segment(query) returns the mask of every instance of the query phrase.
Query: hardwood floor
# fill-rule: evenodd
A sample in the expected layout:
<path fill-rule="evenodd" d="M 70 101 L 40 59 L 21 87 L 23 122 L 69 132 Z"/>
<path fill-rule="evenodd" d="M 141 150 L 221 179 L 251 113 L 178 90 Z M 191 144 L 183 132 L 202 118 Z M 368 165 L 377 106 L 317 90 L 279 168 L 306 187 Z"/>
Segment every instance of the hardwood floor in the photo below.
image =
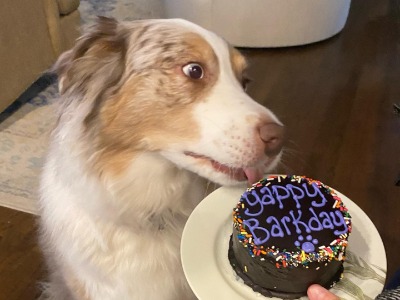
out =
<path fill-rule="evenodd" d="M 398 0 L 353 0 L 350 15 L 344 31 L 329 40 L 307 46 L 278 49 L 243 50 L 250 61 L 249 75 L 255 80 L 249 87 L 249 94 L 275 112 L 285 124 L 287 129 L 287 150 L 281 172 L 299 174 L 319 179 L 337 189 L 353 200 L 368 214 L 380 233 L 387 251 L 389 278 L 400 265 L 400 235 L 400 187 L 394 184 L 400 175 L 400 118 L 393 113 L 393 103 L 400 103 L 400 5 Z M 45 276 L 42 258 L 36 240 L 35 216 L 0 207 L 0 299 L 14 300 L 31 300 L 37 295 L 36 282 Z"/>
<path fill-rule="evenodd" d="M 38 295 L 37 282 L 43 279 L 45 275 L 42 257 L 37 241 L 36 224 L 36 216 L 2 207 L 0 207 L 0 300 L 28 300 L 35 299 Z"/>

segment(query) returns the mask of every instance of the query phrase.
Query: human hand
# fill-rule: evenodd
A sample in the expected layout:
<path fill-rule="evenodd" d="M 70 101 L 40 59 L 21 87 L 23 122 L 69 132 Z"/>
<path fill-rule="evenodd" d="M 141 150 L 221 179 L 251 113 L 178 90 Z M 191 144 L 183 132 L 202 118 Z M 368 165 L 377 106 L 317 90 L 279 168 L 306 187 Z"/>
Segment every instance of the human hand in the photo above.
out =
<path fill-rule="evenodd" d="M 317 284 L 314 284 L 310 286 L 307 291 L 307 294 L 310 300 L 337 300 L 341 299 L 321 286 Z"/>

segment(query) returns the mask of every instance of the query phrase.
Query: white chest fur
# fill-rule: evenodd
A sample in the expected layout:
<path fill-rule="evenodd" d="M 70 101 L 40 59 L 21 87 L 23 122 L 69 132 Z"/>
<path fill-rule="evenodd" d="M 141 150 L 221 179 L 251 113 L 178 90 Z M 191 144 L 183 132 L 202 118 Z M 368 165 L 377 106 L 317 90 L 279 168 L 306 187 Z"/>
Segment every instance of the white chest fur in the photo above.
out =
<path fill-rule="evenodd" d="M 50 246 L 57 247 L 56 252 L 64 256 L 63 260 L 59 262 L 61 272 L 73 273 L 76 278 L 72 279 L 83 284 L 91 289 L 90 293 L 99 296 L 95 299 L 131 299 L 129 295 L 134 295 L 141 289 L 140 299 L 158 299 L 161 292 L 166 295 L 165 299 L 179 299 L 180 295 L 191 295 L 183 274 L 180 262 L 180 241 L 183 228 L 190 213 L 206 193 L 204 181 L 197 176 L 187 171 L 179 169 L 171 163 L 156 154 L 145 154 L 138 156 L 123 175 L 103 182 L 85 172 L 83 167 L 78 164 L 70 165 L 72 151 L 61 150 L 62 145 L 52 145 L 60 151 L 52 151 L 43 174 L 42 189 L 46 190 L 41 201 L 47 202 L 41 209 L 44 233 L 49 255 L 53 252 Z M 157 282 L 157 288 L 148 282 Z M 61 276 L 68 279 L 68 273 Z M 143 289 L 144 286 L 152 286 L 148 289 Z"/>

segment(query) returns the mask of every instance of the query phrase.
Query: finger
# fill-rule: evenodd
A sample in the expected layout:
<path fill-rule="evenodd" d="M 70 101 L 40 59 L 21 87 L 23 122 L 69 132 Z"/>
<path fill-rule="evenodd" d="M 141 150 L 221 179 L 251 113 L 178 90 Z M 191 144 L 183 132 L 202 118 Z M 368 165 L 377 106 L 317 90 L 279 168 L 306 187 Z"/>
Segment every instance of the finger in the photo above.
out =
<path fill-rule="evenodd" d="M 321 286 L 316 284 L 314 284 L 310 286 L 307 291 L 307 294 L 310 300 L 339 300 L 339 297 L 338 297 Z"/>

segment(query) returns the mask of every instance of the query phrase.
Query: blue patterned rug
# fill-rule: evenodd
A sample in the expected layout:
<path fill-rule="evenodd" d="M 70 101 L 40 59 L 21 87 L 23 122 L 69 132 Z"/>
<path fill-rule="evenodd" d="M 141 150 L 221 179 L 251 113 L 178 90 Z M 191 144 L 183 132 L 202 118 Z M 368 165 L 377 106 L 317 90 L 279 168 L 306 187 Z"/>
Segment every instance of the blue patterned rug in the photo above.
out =
<path fill-rule="evenodd" d="M 39 176 L 48 144 L 49 135 L 55 123 L 54 106 L 57 102 L 58 94 L 56 79 L 51 77 L 43 77 L 37 82 L 23 95 L 18 99 L 6 110 L 0 114 L 0 205 L 36 214 L 36 201 L 38 193 Z M 80 9 L 83 25 L 90 25 L 98 15 L 113 17 L 119 20 L 129 20 L 151 18 L 158 18 L 162 16 L 162 0 L 81 0 Z"/>

